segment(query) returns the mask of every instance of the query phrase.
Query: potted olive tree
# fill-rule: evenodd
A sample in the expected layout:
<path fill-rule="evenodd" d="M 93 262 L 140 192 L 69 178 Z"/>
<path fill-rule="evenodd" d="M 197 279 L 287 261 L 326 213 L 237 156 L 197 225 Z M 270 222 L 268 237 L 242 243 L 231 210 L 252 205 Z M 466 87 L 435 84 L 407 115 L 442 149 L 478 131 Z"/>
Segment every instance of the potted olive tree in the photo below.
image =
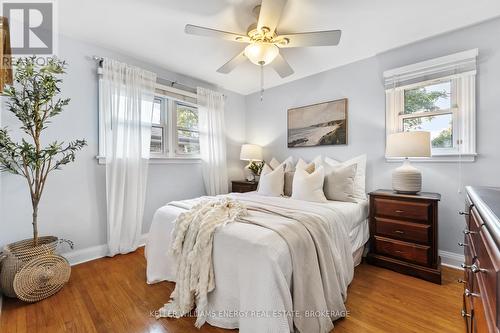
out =
<path fill-rule="evenodd" d="M 7 128 L 0 129 L 0 171 L 11 173 L 23 177 L 28 185 L 32 207 L 32 218 L 33 238 L 6 245 L 5 250 L 6 257 L 0 280 L 4 293 L 8 296 L 15 296 L 11 281 L 16 272 L 31 259 L 41 255 L 53 254 L 58 241 L 57 237 L 51 236 L 39 237 L 38 230 L 38 208 L 50 173 L 75 160 L 75 154 L 86 145 L 86 140 L 77 140 L 66 143 L 62 141 L 55 141 L 43 147 L 41 140 L 42 134 L 48 127 L 52 118 L 58 115 L 69 102 L 69 98 L 59 98 L 61 81 L 60 76 L 65 73 L 66 62 L 51 57 L 42 65 L 37 64 L 37 57 L 28 57 L 17 60 L 14 67 L 14 84 L 5 88 L 4 93 L 8 98 L 6 105 L 7 110 L 14 114 L 20 123 L 20 130 L 24 133 L 22 138 L 19 142 L 12 139 Z"/>

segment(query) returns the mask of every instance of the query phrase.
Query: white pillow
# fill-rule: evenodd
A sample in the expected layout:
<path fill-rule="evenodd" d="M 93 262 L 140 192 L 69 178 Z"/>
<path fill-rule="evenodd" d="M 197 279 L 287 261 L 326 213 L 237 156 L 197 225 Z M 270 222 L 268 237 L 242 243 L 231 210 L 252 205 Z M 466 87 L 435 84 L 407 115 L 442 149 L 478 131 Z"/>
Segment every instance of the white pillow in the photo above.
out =
<path fill-rule="evenodd" d="M 356 164 L 356 174 L 354 182 L 354 190 L 353 197 L 360 200 L 367 200 L 365 188 L 366 172 L 366 154 L 364 154 L 351 159 L 347 161 L 342 162 L 326 157 L 324 161 L 325 165 L 336 166 L 346 166 Z"/>
<path fill-rule="evenodd" d="M 325 171 L 324 192 L 327 199 L 331 200 L 347 202 L 357 202 L 354 196 L 354 188 L 357 164 L 347 165 L 348 166 L 339 165 L 335 166 L 325 165 Z"/>
<path fill-rule="evenodd" d="M 293 171 L 293 158 L 290 156 L 282 162 L 280 163 L 277 159 L 273 157 L 269 164 L 269 166 L 273 169 L 277 169 L 281 164 L 285 164 L 285 172 L 292 171 Z"/>
<path fill-rule="evenodd" d="M 274 196 L 278 197 L 283 195 L 284 187 L 284 165 L 279 165 L 281 166 L 274 170 L 265 163 L 260 178 L 257 192 L 261 195 L 270 196 Z"/>
<path fill-rule="evenodd" d="M 300 200 L 316 202 L 326 202 L 327 200 L 325 196 L 323 191 L 324 177 L 324 168 L 321 166 L 312 173 L 310 175 L 307 171 L 299 169 L 296 170 L 293 178 L 292 193 L 291 198 Z"/>
<path fill-rule="evenodd" d="M 312 173 L 313 172 L 315 168 L 315 164 L 314 161 L 308 164 L 301 158 L 300 157 L 295 167 L 295 171 L 296 170 L 298 169 L 307 171 L 310 173 Z"/>
<path fill-rule="evenodd" d="M 314 167 L 320 167 L 318 166 L 322 165 L 322 157 L 323 156 L 319 155 L 313 159 L 310 163 L 305 162 L 302 158 L 299 158 L 295 168 L 306 168 L 312 165 L 316 166 Z"/>

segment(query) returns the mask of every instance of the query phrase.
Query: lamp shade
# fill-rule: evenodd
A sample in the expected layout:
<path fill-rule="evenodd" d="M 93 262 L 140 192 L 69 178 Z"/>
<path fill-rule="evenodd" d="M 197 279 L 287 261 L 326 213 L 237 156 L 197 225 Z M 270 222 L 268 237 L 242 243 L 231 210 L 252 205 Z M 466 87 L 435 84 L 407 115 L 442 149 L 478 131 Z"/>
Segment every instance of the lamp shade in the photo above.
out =
<path fill-rule="evenodd" d="M 424 131 L 414 131 L 410 132 L 401 132 L 392 134 L 387 137 L 386 148 L 386 157 L 430 157 L 431 153 L 430 132 Z"/>
<path fill-rule="evenodd" d="M 251 161 L 262 161 L 262 149 L 260 146 L 252 144 L 243 144 L 241 148 L 240 156 L 240 160 Z"/>

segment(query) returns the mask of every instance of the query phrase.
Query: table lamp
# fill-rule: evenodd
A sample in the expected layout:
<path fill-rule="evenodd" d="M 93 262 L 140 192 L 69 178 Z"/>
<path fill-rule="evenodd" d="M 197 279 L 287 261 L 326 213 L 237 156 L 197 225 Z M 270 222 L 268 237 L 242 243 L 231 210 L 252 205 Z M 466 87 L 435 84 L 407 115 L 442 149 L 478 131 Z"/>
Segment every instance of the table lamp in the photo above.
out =
<path fill-rule="evenodd" d="M 249 161 L 249 163 L 245 168 L 247 171 L 252 162 L 258 161 L 262 161 L 262 149 L 260 146 L 253 144 L 243 144 L 241 148 L 240 156 L 240 160 L 247 161 Z M 248 174 L 247 178 L 249 180 L 253 180 L 255 179 L 253 175 L 253 174 L 246 172 L 244 172 Z"/>
<path fill-rule="evenodd" d="M 387 137 L 386 150 L 386 157 L 404 157 L 405 159 L 403 165 L 395 169 L 392 176 L 392 186 L 394 191 L 398 193 L 409 194 L 415 194 L 421 191 L 422 177 L 421 172 L 416 168 L 411 165 L 408 158 L 413 157 L 430 157 L 431 153 L 430 132 L 422 131 L 413 131 L 411 132 L 402 132 L 391 134 Z"/>

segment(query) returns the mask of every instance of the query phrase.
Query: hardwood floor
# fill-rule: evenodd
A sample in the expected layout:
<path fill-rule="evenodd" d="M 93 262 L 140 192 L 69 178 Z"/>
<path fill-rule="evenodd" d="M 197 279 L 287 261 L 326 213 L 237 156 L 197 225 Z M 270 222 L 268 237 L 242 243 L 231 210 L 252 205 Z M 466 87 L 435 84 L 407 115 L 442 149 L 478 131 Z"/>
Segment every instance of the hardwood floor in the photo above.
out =
<path fill-rule="evenodd" d="M 206 324 L 199 330 L 194 327 L 194 318 L 168 319 L 155 320 L 150 312 L 157 309 L 167 301 L 174 285 L 166 282 L 150 285 L 145 284 L 145 261 L 142 249 L 135 253 L 96 260 L 73 267 L 71 279 L 67 286 L 53 297 L 34 304 L 26 304 L 16 300 L 5 298 L 0 319 L 0 332 L 5 333 L 28 332 L 85 332 L 176 333 L 198 332 L 202 333 L 231 332 L 237 331 L 217 328 Z M 456 281 L 462 274 L 458 271 L 443 267 L 443 285 L 438 285 L 373 266 L 362 264 L 356 268 L 354 280 L 349 288 L 347 308 L 351 313 L 347 318 L 337 321 L 333 332 L 338 333 L 389 332 L 437 332 L 441 333 L 465 332 L 465 327 L 460 315 L 462 288 Z"/>

